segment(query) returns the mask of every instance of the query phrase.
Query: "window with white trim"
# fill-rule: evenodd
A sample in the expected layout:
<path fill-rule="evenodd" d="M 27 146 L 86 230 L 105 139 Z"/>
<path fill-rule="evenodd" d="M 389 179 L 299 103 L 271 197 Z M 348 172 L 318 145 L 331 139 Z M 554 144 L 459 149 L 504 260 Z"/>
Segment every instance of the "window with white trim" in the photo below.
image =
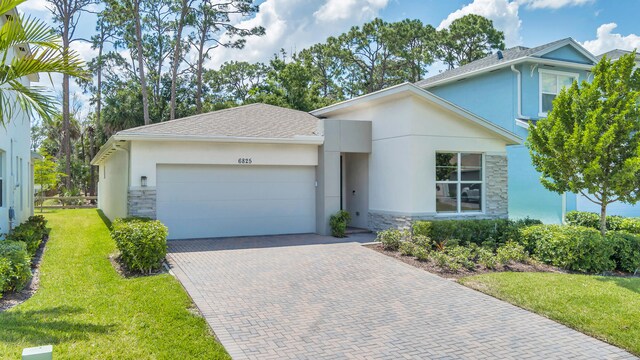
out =
<path fill-rule="evenodd" d="M 558 71 L 539 69 L 540 78 L 539 79 L 540 87 L 539 116 L 547 116 L 548 112 L 552 110 L 552 103 L 555 98 L 563 88 L 571 86 L 574 80 L 578 82 L 578 74 Z"/>
<path fill-rule="evenodd" d="M 483 211 L 484 180 L 483 169 L 483 155 L 476 153 L 436 152 L 436 213 L 458 213 L 479 212 Z"/>

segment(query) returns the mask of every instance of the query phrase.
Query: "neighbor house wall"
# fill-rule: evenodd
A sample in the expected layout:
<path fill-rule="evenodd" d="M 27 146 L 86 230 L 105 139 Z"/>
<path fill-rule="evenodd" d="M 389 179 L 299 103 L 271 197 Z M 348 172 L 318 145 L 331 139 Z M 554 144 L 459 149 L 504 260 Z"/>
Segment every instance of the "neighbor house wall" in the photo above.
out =
<path fill-rule="evenodd" d="M 129 184 L 128 180 L 129 168 L 129 153 L 125 148 L 114 152 L 108 159 L 99 165 L 98 180 L 98 206 L 110 220 L 128 216 L 128 190 Z"/>

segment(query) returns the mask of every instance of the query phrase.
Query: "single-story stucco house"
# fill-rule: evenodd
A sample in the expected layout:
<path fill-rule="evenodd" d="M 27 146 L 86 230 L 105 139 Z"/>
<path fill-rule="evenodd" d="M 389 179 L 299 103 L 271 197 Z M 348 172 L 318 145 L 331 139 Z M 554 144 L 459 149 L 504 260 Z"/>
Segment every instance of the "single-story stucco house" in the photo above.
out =
<path fill-rule="evenodd" d="M 264 104 L 253 104 L 120 131 L 109 139 L 92 161 L 99 169 L 98 205 L 110 219 L 131 215 L 157 218 L 169 226 L 169 239 L 177 239 L 303 233 L 329 234 L 329 216 L 344 208 L 351 214 L 353 227 L 376 230 L 392 227 L 404 227 L 415 219 L 484 218 L 504 218 L 508 215 L 506 147 L 523 141 L 515 134 L 409 83 L 405 83 L 308 113 Z"/>

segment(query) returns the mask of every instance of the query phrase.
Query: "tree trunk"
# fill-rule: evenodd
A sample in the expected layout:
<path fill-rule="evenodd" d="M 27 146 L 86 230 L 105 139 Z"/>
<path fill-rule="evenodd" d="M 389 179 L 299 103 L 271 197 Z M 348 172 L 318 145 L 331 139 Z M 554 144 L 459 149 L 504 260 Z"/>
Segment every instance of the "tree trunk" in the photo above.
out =
<path fill-rule="evenodd" d="M 601 205 L 600 218 L 600 231 L 603 236 L 605 236 L 606 232 L 606 209 L 607 205 L 606 201 L 603 200 Z"/>
<path fill-rule="evenodd" d="M 67 74 L 63 74 L 63 86 L 62 117 L 63 122 L 62 127 L 63 135 L 62 144 L 62 148 L 65 159 L 65 186 L 68 191 L 71 187 L 71 151 L 70 128 L 70 76 Z M 68 54 L 70 41 L 69 36 L 69 29 L 68 18 L 66 18 L 63 23 L 62 36 L 63 54 Z"/>
<path fill-rule="evenodd" d="M 196 73 L 196 113 L 201 114 L 203 110 L 202 99 L 202 86 L 203 88 L 202 82 L 203 72 L 204 52 L 204 48 L 205 44 L 203 38 L 207 35 L 203 33 L 201 38 L 201 42 L 198 51 L 198 59 Z"/>
<path fill-rule="evenodd" d="M 143 55 L 142 40 L 142 34 L 140 14 L 140 0 L 134 0 L 134 12 L 132 15 L 134 16 L 136 37 L 137 54 L 138 68 L 140 79 L 142 93 L 143 109 L 144 124 L 147 125 L 151 124 L 149 113 L 149 108 L 147 88 L 145 76 Z"/>
<path fill-rule="evenodd" d="M 178 25 L 177 29 L 176 38 L 173 61 L 172 66 L 172 72 L 171 76 L 172 80 L 171 85 L 170 112 L 170 120 L 175 119 L 176 99 L 177 75 L 178 68 L 180 63 L 181 55 L 181 47 L 182 33 L 188 10 L 189 10 L 189 5 L 188 0 L 182 0 L 182 8 Z"/>

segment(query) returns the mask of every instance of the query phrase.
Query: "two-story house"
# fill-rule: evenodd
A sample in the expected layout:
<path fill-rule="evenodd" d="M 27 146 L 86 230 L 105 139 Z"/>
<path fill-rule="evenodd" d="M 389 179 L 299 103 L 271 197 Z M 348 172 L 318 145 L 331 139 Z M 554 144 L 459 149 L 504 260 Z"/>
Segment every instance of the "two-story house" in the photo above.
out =
<path fill-rule="evenodd" d="M 568 38 L 531 48 L 518 46 L 495 53 L 484 58 L 420 81 L 417 85 L 526 139 L 529 123 L 545 117 L 551 109 L 553 100 L 560 90 L 574 81 L 591 80 L 591 69 L 599 60 L 573 39 Z M 575 209 L 593 211 L 594 207 L 584 197 L 569 193 L 561 195 L 546 190 L 540 183 L 540 174 L 534 169 L 527 147 L 522 144 L 508 147 L 508 174 L 509 213 L 512 218 L 533 217 L 552 224 L 561 222 L 565 212 Z M 611 207 L 612 213 L 627 215 L 640 215 L 640 209 L 626 204 L 617 204 Z"/>
<path fill-rule="evenodd" d="M 26 114 L 18 109 L 12 112 L 12 117 L 4 126 L 0 126 L 0 237 L 9 232 L 11 228 L 26 220 L 33 212 L 34 195 L 33 182 L 33 159 L 40 156 L 31 152 L 30 120 Z M 4 62 L 10 62 L 14 57 L 26 55 L 29 51 L 29 47 L 16 46 L 8 55 Z M 37 75 L 32 77 L 20 79 L 23 86 L 30 86 L 31 81 L 38 81 Z M 13 10 L 0 18 L 0 27 L 6 20 L 6 16 L 18 16 Z"/>

